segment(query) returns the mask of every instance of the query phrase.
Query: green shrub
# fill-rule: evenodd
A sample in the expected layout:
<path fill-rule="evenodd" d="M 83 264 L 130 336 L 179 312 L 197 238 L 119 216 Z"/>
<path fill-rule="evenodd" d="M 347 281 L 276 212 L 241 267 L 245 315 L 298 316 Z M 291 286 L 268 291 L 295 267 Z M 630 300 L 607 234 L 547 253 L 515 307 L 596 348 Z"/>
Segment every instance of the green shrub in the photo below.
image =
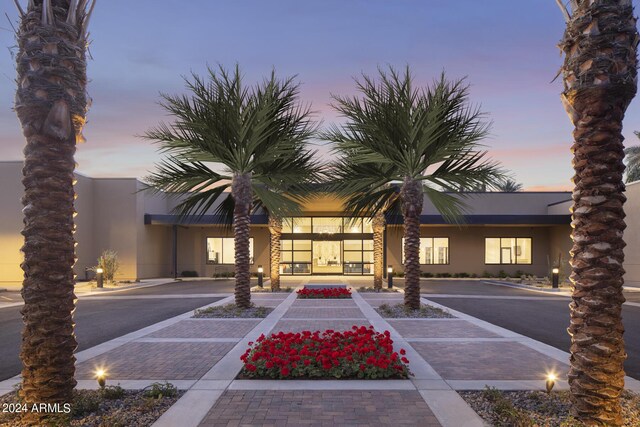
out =
<path fill-rule="evenodd" d="M 470 277 L 470 274 L 463 272 L 459 273 L 457 273 L 457 277 L 462 278 L 466 278 Z"/>
<path fill-rule="evenodd" d="M 509 276 L 504 270 L 500 270 L 498 273 L 498 277 L 501 278 L 508 278 Z"/>
<path fill-rule="evenodd" d="M 181 272 L 181 277 L 197 277 L 199 276 L 197 271 L 187 270 Z"/>
<path fill-rule="evenodd" d="M 453 276 L 449 273 L 445 273 L 447 272 L 443 273 L 437 273 L 435 277 L 440 278 L 450 278 Z"/>
<path fill-rule="evenodd" d="M 433 273 L 429 272 L 421 272 L 421 277 L 430 278 L 434 277 Z"/>
<path fill-rule="evenodd" d="M 79 392 L 74 390 L 73 404 L 71 406 L 71 417 L 81 417 L 96 411 L 99 409 L 102 398 L 99 390 L 91 391 L 85 391 Z"/>
<path fill-rule="evenodd" d="M 112 400 L 121 399 L 125 394 L 125 390 L 121 386 L 118 385 L 114 386 L 106 386 L 100 390 L 101 396 L 105 399 Z"/>
<path fill-rule="evenodd" d="M 144 395 L 149 398 L 158 399 L 165 397 L 176 397 L 178 394 L 178 390 L 173 384 L 166 382 L 162 383 L 156 382 L 149 386 L 144 389 L 145 391 Z"/>
<path fill-rule="evenodd" d="M 492 278 L 494 277 L 491 273 L 486 270 L 482 273 L 482 277 L 487 278 Z"/>

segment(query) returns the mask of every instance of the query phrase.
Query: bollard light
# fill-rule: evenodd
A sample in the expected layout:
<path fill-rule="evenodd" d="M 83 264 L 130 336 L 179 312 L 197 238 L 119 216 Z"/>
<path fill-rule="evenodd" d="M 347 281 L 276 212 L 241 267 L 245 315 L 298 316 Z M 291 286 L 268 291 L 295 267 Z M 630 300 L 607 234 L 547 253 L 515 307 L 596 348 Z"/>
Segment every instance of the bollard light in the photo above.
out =
<path fill-rule="evenodd" d="M 263 288 L 263 269 L 262 265 L 259 265 L 258 268 L 258 286 L 259 288 Z"/>
<path fill-rule="evenodd" d="M 101 268 L 97 268 L 96 271 L 96 275 L 97 287 L 99 288 L 103 288 L 103 276 L 104 270 Z"/>
<path fill-rule="evenodd" d="M 559 284 L 559 267 L 558 269 L 557 267 L 552 269 L 552 288 L 558 288 Z"/>
<path fill-rule="evenodd" d="M 389 265 L 387 269 L 388 287 L 388 289 L 392 289 L 393 287 L 393 269 L 392 265 Z"/>
<path fill-rule="evenodd" d="M 553 388 L 557 379 L 556 375 L 553 373 L 549 373 L 547 374 L 546 387 L 546 391 L 549 395 Z"/>
<path fill-rule="evenodd" d="M 96 370 L 95 375 L 98 383 L 101 388 L 104 388 L 106 384 L 106 373 L 104 369 L 100 368 Z"/>

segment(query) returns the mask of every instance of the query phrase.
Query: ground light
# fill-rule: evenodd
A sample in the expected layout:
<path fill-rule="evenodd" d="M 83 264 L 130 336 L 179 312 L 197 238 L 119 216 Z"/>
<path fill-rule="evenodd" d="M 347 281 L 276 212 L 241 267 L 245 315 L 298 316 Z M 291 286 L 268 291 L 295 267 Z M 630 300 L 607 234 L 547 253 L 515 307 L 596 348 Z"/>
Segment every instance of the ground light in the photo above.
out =
<path fill-rule="evenodd" d="M 99 368 L 95 371 L 95 375 L 98 383 L 101 388 L 104 388 L 106 384 L 106 372 L 103 368 Z"/>
<path fill-rule="evenodd" d="M 262 265 L 259 265 L 258 268 L 258 287 L 263 288 L 263 269 Z"/>
<path fill-rule="evenodd" d="M 553 268 L 552 271 L 552 287 L 554 288 L 558 288 L 559 284 L 559 268 Z"/>
<path fill-rule="evenodd" d="M 387 269 L 388 287 L 388 289 L 392 289 L 393 287 L 393 266 L 391 265 L 389 265 Z"/>
<path fill-rule="evenodd" d="M 546 390 L 549 395 L 554 386 L 557 379 L 557 376 L 553 373 L 549 373 L 547 374 L 546 385 Z"/>
<path fill-rule="evenodd" d="M 99 288 L 103 288 L 103 276 L 104 270 L 101 268 L 97 268 L 96 271 L 96 275 L 97 287 Z"/>

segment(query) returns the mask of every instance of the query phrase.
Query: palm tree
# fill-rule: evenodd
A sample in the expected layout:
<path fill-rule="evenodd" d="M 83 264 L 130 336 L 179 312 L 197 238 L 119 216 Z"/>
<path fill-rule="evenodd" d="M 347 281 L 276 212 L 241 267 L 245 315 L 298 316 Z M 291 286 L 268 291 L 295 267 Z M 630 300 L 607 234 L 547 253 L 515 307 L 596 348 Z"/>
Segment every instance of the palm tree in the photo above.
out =
<path fill-rule="evenodd" d="M 451 191 L 458 187 L 493 183 L 502 176 L 496 163 L 485 159 L 485 153 L 477 151 L 478 143 L 488 132 L 488 124 L 483 122 L 483 112 L 467 106 L 468 88 L 462 81 L 448 82 L 444 75 L 429 88 L 415 88 L 408 66 L 404 73 L 399 73 L 391 67 L 389 73 L 380 69 L 378 82 L 365 75 L 361 80 L 356 80 L 357 88 L 362 97 L 334 97 L 334 107 L 348 122 L 341 127 L 332 127 L 324 137 L 335 144 L 334 151 L 339 157 L 333 169 L 334 189 L 346 200 L 345 207 L 352 215 L 364 215 L 372 217 L 398 201 L 404 222 L 404 236 L 405 304 L 411 308 L 419 308 L 420 276 L 419 251 L 420 237 L 420 219 L 425 194 L 429 198 L 440 213 L 449 220 L 458 220 L 464 204 L 460 198 L 443 191 Z"/>
<path fill-rule="evenodd" d="M 23 363 L 21 396 L 26 403 L 59 403 L 70 402 L 75 385 L 74 372 L 76 342 L 72 315 L 75 305 L 73 266 L 75 262 L 74 241 L 74 177 L 76 141 L 83 141 L 82 132 L 87 111 L 86 70 L 87 27 L 95 2 L 60 0 L 28 1 L 26 11 L 15 1 L 21 18 L 16 37 L 19 50 L 16 57 L 17 83 L 15 110 L 21 123 L 26 140 L 23 182 L 25 193 L 23 199 L 24 211 L 24 261 L 21 266 L 24 272 L 22 295 L 25 303 L 21 311 L 25 327 L 22 333 L 21 359 Z M 44 423 L 47 414 L 31 412 L 28 416 L 34 423 Z"/>
<path fill-rule="evenodd" d="M 571 0 L 569 11 L 558 1 L 566 20 L 566 29 L 560 47 L 565 56 L 562 68 L 564 87 L 561 99 L 574 127 L 573 162 L 574 176 L 571 265 L 572 269 L 573 296 L 570 305 L 571 365 L 568 377 L 572 396 L 574 415 L 586 425 L 622 426 L 620 398 L 624 385 L 623 363 L 626 357 L 623 338 L 624 329 L 621 317 L 622 305 L 625 299 L 622 293 L 623 277 L 625 213 L 623 207 L 625 200 L 622 123 L 626 109 L 636 93 L 637 66 L 636 49 L 638 34 L 631 1 L 625 0 L 595 1 Z"/>
<path fill-rule="evenodd" d="M 502 180 L 495 185 L 496 190 L 503 192 L 520 192 L 523 188 L 523 184 L 517 182 L 510 178 L 506 178 Z"/>
<path fill-rule="evenodd" d="M 278 291 L 280 288 L 280 275 L 281 245 L 280 243 L 282 231 L 282 219 L 273 215 L 269 215 L 269 222 L 268 226 L 270 234 L 270 285 L 272 291 Z"/>
<path fill-rule="evenodd" d="M 384 236 L 384 232 L 386 224 L 386 219 L 384 215 L 384 211 L 381 210 L 376 213 L 372 219 L 373 242 L 374 256 L 374 289 L 379 290 L 382 288 L 384 267 L 383 256 Z"/>
<path fill-rule="evenodd" d="M 630 146 L 625 148 L 624 153 L 625 153 L 626 173 L 626 183 L 632 183 L 630 182 L 640 181 L 640 146 Z M 636 131 L 635 134 L 640 139 L 640 132 Z"/>
<path fill-rule="evenodd" d="M 176 96 L 162 95 L 161 106 L 175 117 L 175 123 L 168 125 L 163 123 L 146 133 L 145 137 L 156 142 L 167 156 L 148 179 L 152 189 L 167 194 L 188 193 L 186 198 L 178 204 L 175 211 L 183 217 L 190 215 L 200 216 L 216 205 L 215 212 L 232 223 L 235 249 L 235 300 L 237 307 L 250 308 L 250 282 L 249 247 L 250 213 L 259 207 L 265 208 L 272 216 L 281 217 L 299 212 L 300 203 L 310 195 L 310 184 L 318 178 L 319 167 L 308 147 L 309 138 L 314 134 L 316 126 L 310 119 L 310 110 L 297 105 L 298 85 L 292 79 L 278 80 L 273 72 L 269 78 L 251 88 L 245 88 L 238 65 L 231 74 L 220 66 L 218 71 L 208 69 L 208 81 L 194 74 L 192 80 L 184 79 L 191 95 Z"/>

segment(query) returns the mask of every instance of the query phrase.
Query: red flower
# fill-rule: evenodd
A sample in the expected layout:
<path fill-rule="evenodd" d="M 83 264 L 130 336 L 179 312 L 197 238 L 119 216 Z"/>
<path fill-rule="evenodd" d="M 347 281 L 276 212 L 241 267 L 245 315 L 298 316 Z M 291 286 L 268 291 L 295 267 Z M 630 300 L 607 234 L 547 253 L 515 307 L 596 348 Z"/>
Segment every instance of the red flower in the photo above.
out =
<path fill-rule="evenodd" d="M 402 355 L 406 355 L 406 353 L 405 349 L 400 349 L 399 353 Z"/>
<path fill-rule="evenodd" d="M 245 366 L 248 371 L 253 372 L 257 370 L 255 369 L 257 369 L 255 365 L 251 364 L 246 364 Z"/>
<path fill-rule="evenodd" d="M 285 377 L 289 375 L 289 369 L 286 367 L 282 367 L 281 370 L 281 374 L 284 378 Z"/>

